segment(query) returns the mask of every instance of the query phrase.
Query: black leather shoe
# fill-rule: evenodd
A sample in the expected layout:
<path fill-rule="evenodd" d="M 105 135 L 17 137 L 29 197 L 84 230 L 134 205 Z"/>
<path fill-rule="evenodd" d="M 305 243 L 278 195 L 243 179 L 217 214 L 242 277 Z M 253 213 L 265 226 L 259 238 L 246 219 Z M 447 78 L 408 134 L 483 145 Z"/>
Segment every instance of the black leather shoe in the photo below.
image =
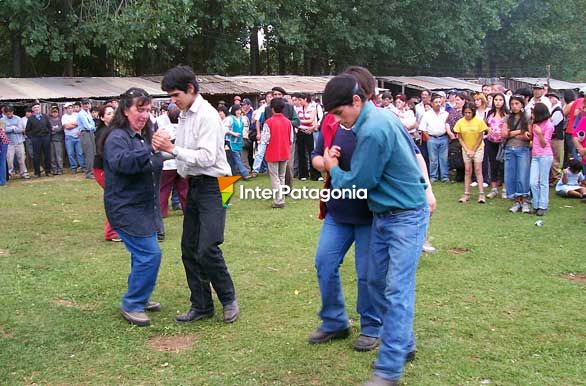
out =
<path fill-rule="evenodd" d="M 199 311 L 192 308 L 185 314 L 176 316 L 176 321 L 179 322 L 184 323 L 196 321 L 204 319 L 211 318 L 213 315 L 213 311 L 211 312 L 206 313 L 202 313 Z"/>
<path fill-rule="evenodd" d="M 342 339 L 347 338 L 350 334 L 350 329 L 349 328 L 345 329 L 331 332 L 326 332 L 319 329 L 311 333 L 308 339 L 310 344 L 320 344 L 329 342 L 336 339 Z"/>

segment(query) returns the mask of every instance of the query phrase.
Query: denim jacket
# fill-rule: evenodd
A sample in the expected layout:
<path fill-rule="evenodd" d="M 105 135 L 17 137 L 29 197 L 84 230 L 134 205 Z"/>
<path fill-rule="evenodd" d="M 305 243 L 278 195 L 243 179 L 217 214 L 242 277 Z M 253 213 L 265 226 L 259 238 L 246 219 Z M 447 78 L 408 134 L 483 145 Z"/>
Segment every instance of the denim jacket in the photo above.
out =
<path fill-rule="evenodd" d="M 107 217 L 112 227 L 117 228 L 133 236 L 142 237 L 152 236 L 156 232 L 162 231 L 162 219 L 159 205 L 160 179 L 163 162 L 163 157 L 158 153 L 153 153 L 150 145 L 144 137 L 128 128 L 121 129 L 117 128 L 110 133 L 104 145 L 104 164 L 105 178 L 104 201 Z"/>

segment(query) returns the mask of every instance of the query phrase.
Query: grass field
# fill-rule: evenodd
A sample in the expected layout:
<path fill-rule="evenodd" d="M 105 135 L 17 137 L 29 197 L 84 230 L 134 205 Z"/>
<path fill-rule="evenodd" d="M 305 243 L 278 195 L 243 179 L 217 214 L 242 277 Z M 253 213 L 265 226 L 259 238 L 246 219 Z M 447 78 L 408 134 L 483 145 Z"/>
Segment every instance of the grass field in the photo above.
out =
<path fill-rule="evenodd" d="M 228 211 L 224 252 L 235 283 L 242 312 L 240 320 L 230 326 L 221 322 L 221 306 L 216 302 L 216 318 L 188 325 L 175 324 L 174 316 L 189 309 L 188 292 L 180 255 L 181 216 L 175 211 L 166 219 L 167 239 L 162 245 L 163 261 L 153 299 L 162 302 L 162 312 L 153 314 L 150 328 L 134 328 L 121 319 L 118 310 L 120 297 L 125 289 L 130 257 L 121 244 L 102 241 L 103 221 L 102 192 L 95 182 L 63 175 L 59 178 L 11 182 L 0 193 L 0 385 L 156 384 L 177 385 L 356 385 L 369 377 L 375 353 L 355 353 L 350 345 L 358 333 L 352 252 L 342 267 L 347 307 L 353 320 L 353 338 L 319 346 L 309 346 L 307 336 L 318 324 L 319 295 L 313 261 L 320 225 L 315 201 L 288 201 L 286 210 L 272 210 L 266 201 L 241 201 L 236 194 Z M 430 226 L 437 254 L 423 256 L 419 267 L 415 328 L 418 340 L 417 360 L 405 368 L 404 385 L 586 385 L 586 287 L 579 275 L 586 273 L 583 238 L 586 220 L 586 204 L 553 197 L 542 228 L 534 226 L 535 216 L 507 213 L 508 202 L 499 198 L 484 205 L 456 203 L 463 188 L 458 184 L 435 186 L 439 204 Z M 268 178 L 262 177 L 245 184 L 268 186 Z"/>

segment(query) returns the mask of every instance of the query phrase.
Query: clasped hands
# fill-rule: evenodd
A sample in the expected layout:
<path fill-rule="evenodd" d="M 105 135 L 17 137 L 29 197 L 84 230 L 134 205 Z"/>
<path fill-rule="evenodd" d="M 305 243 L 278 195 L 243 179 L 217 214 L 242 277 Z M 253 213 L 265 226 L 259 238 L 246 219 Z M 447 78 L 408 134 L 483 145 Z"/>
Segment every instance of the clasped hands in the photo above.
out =
<path fill-rule="evenodd" d="M 324 167 L 327 172 L 328 172 L 333 168 L 339 165 L 339 158 L 341 155 L 341 149 L 340 147 L 335 145 L 330 148 L 325 148 L 323 157 Z"/>
<path fill-rule="evenodd" d="M 152 147 L 154 151 L 164 151 L 169 153 L 173 153 L 172 152 L 174 148 L 174 144 L 171 142 L 171 138 L 169 134 L 163 130 L 158 130 L 153 134 L 152 141 Z"/>

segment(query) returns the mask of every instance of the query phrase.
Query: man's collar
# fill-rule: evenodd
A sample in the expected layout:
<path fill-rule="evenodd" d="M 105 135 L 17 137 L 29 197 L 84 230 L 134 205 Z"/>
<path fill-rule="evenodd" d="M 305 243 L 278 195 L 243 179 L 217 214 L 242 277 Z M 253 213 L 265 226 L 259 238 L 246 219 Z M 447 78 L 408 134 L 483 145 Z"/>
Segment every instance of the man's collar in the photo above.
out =
<path fill-rule="evenodd" d="M 353 129 L 352 129 L 354 133 L 358 133 L 359 130 L 361 126 L 372 109 L 376 109 L 377 107 L 367 101 L 364 103 L 359 115 L 354 125 Z"/>
<path fill-rule="evenodd" d="M 203 103 L 203 99 L 199 93 L 197 94 L 196 94 L 195 98 L 192 104 L 188 110 L 194 113 L 196 113 L 199 109 Z"/>

